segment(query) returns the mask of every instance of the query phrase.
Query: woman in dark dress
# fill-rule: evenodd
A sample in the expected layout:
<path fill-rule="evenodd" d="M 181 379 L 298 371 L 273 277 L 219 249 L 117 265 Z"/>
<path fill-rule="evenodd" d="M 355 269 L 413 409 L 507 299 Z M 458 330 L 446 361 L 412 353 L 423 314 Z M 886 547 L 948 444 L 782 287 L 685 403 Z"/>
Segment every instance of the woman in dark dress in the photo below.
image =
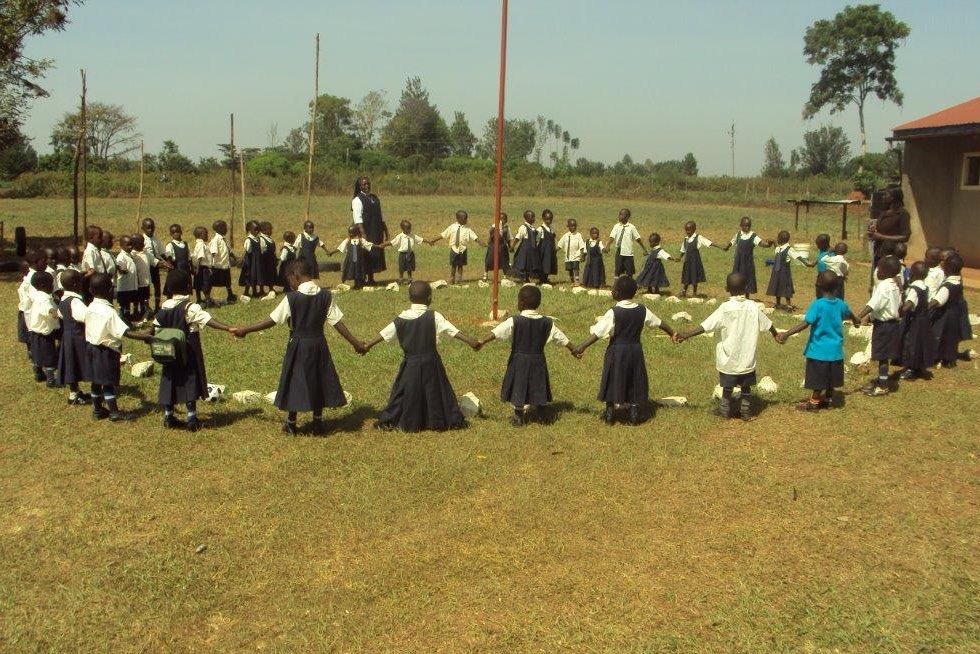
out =
<path fill-rule="evenodd" d="M 372 243 L 379 244 L 389 240 L 388 230 L 384 222 L 379 198 L 371 192 L 371 183 L 369 177 L 363 176 L 355 180 L 352 204 L 352 223 L 361 225 L 364 238 Z M 383 248 L 372 248 L 369 259 L 370 265 L 366 266 L 367 283 L 372 286 L 375 282 L 374 275 L 386 270 L 385 254 Z"/>
<path fill-rule="evenodd" d="M 910 215 L 904 206 L 904 197 L 901 189 L 891 189 L 883 192 L 882 198 L 885 208 L 877 220 L 868 225 L 868 238 L 874 242 L 872 275 L 877 266 L 880 259 L 894 253 L 894 247 L 896 243 L 907 243 L 911 235 Z"/>

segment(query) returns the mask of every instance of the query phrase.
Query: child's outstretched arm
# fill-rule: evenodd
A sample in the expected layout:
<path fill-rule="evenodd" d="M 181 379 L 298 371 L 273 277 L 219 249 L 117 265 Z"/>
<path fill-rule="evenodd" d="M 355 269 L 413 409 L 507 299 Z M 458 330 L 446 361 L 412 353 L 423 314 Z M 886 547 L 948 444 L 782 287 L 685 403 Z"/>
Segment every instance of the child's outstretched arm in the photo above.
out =
<path fill-rule="evenodd" d="M 491 342 L 498 339 L 495 334 L 492 333 L 486 337 L 478 342 L 477 350 L 482 349 L 486 345 Z"/>
<path fill-rule="evenodd" d="M 329 249 L 324 246 L 322 246 L 324 251 L 328 257 L 332 256 L 339 253 L 339 249 L 335 248 L 333 249 Z"/>
<path fill-rule="evenodd" d="M 335 323 L 334 327 L 338 333 L 348 341 L 352 346 L 356 353 L 362 355 L 366 354 L 368 350 L 364 343 L 356 338 L 342 321 Z"/>
<path fill-rule="evenodd" d="M 580 344 L 580 345 L 573 349 L 573 353 L 577 358 L 581 358 L 585 351 L 600 339 L 592 333 L 587 339 Z"/>
<path fill-rule="evenodd" d="M 235 328 L 224 324 L 212 318 L 212 319 L 208 321 L 207 326 L 210 328 L 231 333 L 233 333 Z"/>
<path fill-rule="evenodd" d="M 648 252 L 648 251 L 645 245 L 642 240 L 642 239 L 638 238 L 634 240 L 641 248 L 645 256 Z"/>
<path fill-rule="evenodd" d="M 136 332 L 128 328 L 124 334 L 124 337 L 140 341 L 145 343 L 149 343 L 151 339 L 153 333 L 140 332 Z"/>
<path fill-rule="evenodd" d="M 479 342 L 461 332 L 457 332 L 454 337 L 470 346 L 474 351 L 478 351 L 481 346 Z"/>
<path fill-rule="evenodd" d="M 716 244 L 718 243 L 712 242 L 710 247 L 714 247 L 727 252 L 732 246 L 732 242 L 728 242 L 723 246 Z"/>
<path fill-rule="evenodd" d="M 427 240 L 423 239 L 423 243 L 424 242 L 431 246 L 432 245 L 433 245 L 444 238 L 443 237 L 442 234 Z"/>
<path fill-rule="evenodd" d="M 808 258 L 804 257 L 802 257 L 797 260 L 806 267 L 811 268 L 817 267 L 815 262 L 810 262 Z"/>
<path fill-rule="evenodd" d="M 810 324 L 805 321 L 803 321 L 786 331 L 779 333 L 778 331 L 775 337 L 778 343 L 785 344 L 788 338 L 809 328 Z"/>
<path fill-rule="evenodd" d="M 775 326 L 771 325 L 768 331 L 772 335 L 774 339 L 778 342 L 779 338 L 779 333 Z"/>
<path fill-rule="evenodd" d="M 679 343 L 678 339 L 678 335 L 674 329 L 666 323 L 662 322 L 658 327 L 669 336 L 674 343 Z"/>
<path fill-rule="evenodd" d="M 677 333 L 674 339 L 675 343 L 679 344 L 693 337 L 698 336 L 705 333 L 704 327 L 699 327 L 691 331 L 682 333 Z"/>
<path fill-rule="evenodd" d="M 872 307 L 865 305 L 862 309 L 856 316 L 852 314 L 851 318 L 853 323 L 855 327 L 859 326 L 863 319 L 872 312 Z"/>
<path fill-rule="evenodd" d="M 365 343 L 364 346 L 365 349 L 364 354 L 366 354 L 374 347 L 384 342 L 383 338 L 380 334 L 369 342 Z"/>
<path fill-rule="evenodd" d="M 274 327 L 277 323 L 270 318 L 264 320 L 248 326 L 240 327 L 233 327 L 229 328 L 230 333 L 239 338 L 243 338 L 250 333 L 260 331 Z"/>

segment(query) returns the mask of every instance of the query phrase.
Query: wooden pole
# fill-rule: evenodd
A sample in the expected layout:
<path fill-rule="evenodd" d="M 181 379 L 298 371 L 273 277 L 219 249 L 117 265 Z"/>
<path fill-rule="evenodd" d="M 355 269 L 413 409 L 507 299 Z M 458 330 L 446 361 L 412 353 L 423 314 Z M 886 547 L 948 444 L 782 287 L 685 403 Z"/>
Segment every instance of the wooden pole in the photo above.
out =
<path fill-rule="evenodd" d="M 230 154 L 231 164 L 230 168 L 231 176 L 231 184 L 230 188 L 231 202 L 231 206 L 229 224 L 229 238 L 230 248 L 233 249 L 235 241 L 234 236 L 235 232 L 234 227 L 235 223 L 236 187 L 236 177 L 234 161 L 235 157 L 234 132 L 234 113 L 230 114 Z"/>
<path fill-rule="evenodd" d="M 244 229 L 246 222 L 245 193 L 245 180 L 244 157 L 244 152 L 239 152 L 241 186 L 241 209 L 244 233 L 247 235 L 247 230 Z"/>
<path fill-rule="evenodd" d="M 141 140 L 140 151 L 140 169 L 139 180 L 138 203 L 136 221 L 136 234 L 141 233 L 142 207 L 144 183 L 144 142 Z"/>
<path fill-rule="evenodd" d="M 492 319 L 498 321 L 500 269 L 500 234 L 502 194 L 502 176 L 504 147 L 505 107 L 506 53 L 508 17 L 508 0 L 502 0 L 500 61 L 499 72 L 496 159 L 494 216 L 493 261 L 492 304 Z"/>
<path fill-rule="evenodd" d="M 83 68 L 80 72 L 82 83 L 81 108 L 81 118 L 82 150 L 81 158 L 82 184 L 82 213 L 83 231 L 87 231 L 87 160 L 88 148 L 87 119 L 87 86 L 86 73 Z"/>
<path fill-rule="evenodd" d="M 313 166 L 313 162 L 315 147 L 315 129 L 317 116 L 318 94 L 319 60 L 319 34 L 317 33 L 315 39 L 315 66 L 314 93 L 311 114 L 308 154 L 307 199 L 306 210 L 306 220 L 310 220 Z"/>
<path fill-rule="evenodd" d="M 76 140 L 76 146 L 73 161 L 73 235 L 74 245 L 78 246 L 80 242 L 79 237 L 79 174 L 81 151 L 81 144 L 83 140 L 83 136 L 80 131 Z"/>

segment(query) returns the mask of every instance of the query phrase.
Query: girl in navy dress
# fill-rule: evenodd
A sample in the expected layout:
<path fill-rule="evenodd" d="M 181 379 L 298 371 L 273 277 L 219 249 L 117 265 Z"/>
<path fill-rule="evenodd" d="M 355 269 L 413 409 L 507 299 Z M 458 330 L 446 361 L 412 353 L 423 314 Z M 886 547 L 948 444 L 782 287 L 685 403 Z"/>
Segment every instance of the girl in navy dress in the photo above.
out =
<path fill-rule="evenodd" d="M 58 380 L 69 387 L 68 405 L 73 406 L 88 405 L 91 401 L 91 396 L 80 391 L 79 382 L 91 382 L 91 372 L 87 355 L 84 318 L 87 308 L 82 298 L 82 278 L 79 272 L 70 269 L 63 272 L 61 278 L 63 294 L 57 310 L 62 323 L 62 337 L 58 361 Z"/>
<path fill-rule="evenodd" d="M 606 284 L 606 279 L 603 252 L 605 247 L 601 241 L 599 231 L 595 226 L 589 229 L 589 238 L 585 244 L 585 265 L 582 277 L 582 286 L 593 289 L 603 288 Z"/>
<path fill-rule="evenodd" d="M 549 283 L 549 275 L 556 275 L 558 271 L 556 240 L 556 235 L 553 230 L 552 225 L 554 218 L 553 212 L 549 209 L 545 209 L 542 213 L 542 225 L 538 231 L 538 243 L 541 264 L 540 283 Z"/>
<path fill-rule="evenodd" d="M 508 224 L 508 217 L 506 213 L 501 212 L 500 219 L 499 268 L 502 274 L 506 275 L 509 268 L 510 268 L 511 234 Z M 484 281 L 488 280 L 494 266 L 494 252 L 493 248 L 495 227 L 491 226 L 489 231 L 487 248 L 485 256 L 485 270 Z"/>
<path fill-rule="evenodd" d="M 899 378 L 906 381 L 929 378 L 928 369 L 934 365 L 934 341 L 932 337 L 932 327 L 928 297 L 928 289 L 925 280 L 930 268 L 925 262 L 917 261 L 910 268 L 910 282 L 905 291 L 903 304 L 901 309 L 902 317 L 901 337 L 902 341 L 902 355 L 900 363 L 904 367 Z"/>
<path fill-rule="evenodd" d="M 266 320 L 247 327 L 231 328 L 231 332 L 242 339 L 249 333 L 289 323 L 291 330 L 283 361 L 282 368 L 274 405 L 288 414 L 283 428 L 284 434 L 297 435 L 297 412 L 313 412 L 311 428 L 314 434 L 326 434 L 321 411 L 326 407 L 333 408 L 344 407 L 347 403 L 324 333 L 324 323 L 330 324 L 349 342 L 358 354 L 367 353 L 364 344 L 354 337 L 342 321 L 343 314 L 334 302 L 330 291 L 320 288 L 313 279 L 308 259 L 300 258 L 291 263 L 286 270 L 287 281 L 294 290 L 290 291 Z"/>
<path fill-rule="evenodd" d="M 681 248 L 682 272 L 682 282 L 683 288 L 681 296 L 687 296 L 688 287 L 693 286 L 693 294 L 697 296 L 699 284 L 706 282 L 706 276 L 700 252 L 700 248 L 713 247 L 724 249 L 697 233 L 697 224 L 693 221 L 687 221 L 684 226 L 686 236 L 683 240 Z"/>
<path fill-rule="evenodd" d="M 315 226 L 312 221 L 306 220 L 303 225 L 303 230 L 296 244 L 297 248 L 297 259 L 302 259 L 307 261 L 312 279 L 319 279 L 320 274 L 316 256 L 318 248 L 328 253 L 328 248 L 324 245 L 315 233 Z"/>
<path fill-rule="evenodd" d="M 248 233 L 244 243 L 244 252 L 243 263 L 239 278 L 239 285 L 245 289 L 244 293 L 252 297 L 258 297 L 264 294 L 266 282 L 265 275 L 265 265 L 263 259 L 263 243 L 259 223 L 255 221 L 249 221 L 246 226 Z"/>
<path fill-rule="evenodd" d="M 376 245 L 363 238 L 360 225 L 353 224 L 348 227 L 348 237 L 341 242 L 336 249 L 328 252 L 328 256 L 339 253 L 344 254 L 344 261 L 342 267 L 341 281 L 345 283 L 349 281 L 353 283 L 353 289 L 358 290 L 362 288 L 367 280 L 372 260 L 371 251 L 375 248 L 382 248 L 386 244 Z"/>
<path fill-rule="evenodd" d="M 279 265 L 277 275 L 277 284 L 282 287 L 284 293 L 290 290 L 285 274 L 289 263 L 297 258 L 297 254 L 295 245 L 296 237 L 293 232 L 288 231 L 283 234 L 283 245 L 280 251 L 279 258 Z"/>
<path fill-rule="evenodd" d="M 758 291 L 754 255 L 755 246 L 771 247 L 775 244 L 771 241 L 765 241 L 751 230 L 752 222 L 749 217 L 742 217 L 740 221 L 740 230 L 722 250 L 727 251 L 733 246 L 736 248 L 732 272 L 744 275 L 746 282 L 745 294 L 747 298 Z"/>
<path fill-rule="evenodd" d="M 576 356 L 581 356 L 586 349 L 602 338 L 609 338 L 609 344 L 605 352 L 602 375 L 597 398 L 606 404 L 602 420 L 611 426 L 615 420 L 615 409 L 617 405 L 629 405 L 629 423 L 636 426 L 640 421 L 640 406 L 648 402 L 649 396 L 649 384 L 641 338 L 643 329 L 657 327 L 676 340 L 675 331 L 645 307 L 633 302 L 638 287 L 634 278 L 624 275 L 615 279 L 613 286 L 613 297 L 618 303 L 603 315 L 591 329 L 591 336 L 574 350 Z"/>
<path fill-rule="evenodd" d="M 637 278 L 637 287 L 646 289 L 651 293 L 659 293 L 661 287 L 669 287 L 670 283 L 666 275 L 664 260 L 676 260 L 661 247 L 661 236 L 655 232 L 650 235 L 648 240 L 650 248 L 646 258 L 644 266 Z"/>
<path fill-rule="evenodd" d="M 792 249 L 789 244 L 790 236 L 789 231 L 783 230 L 777 234 L 777 243 L 774 253 L 774 263 L 767 289 L 767 295 L 775 297 L 774 309 L 792 311 L 797 308 L 790 303 L 795 292 L 792 276 L 791 262 L 795 260 L 808 267 L 814 267 L 816 263 L 811 263 Z M 782 299 L 786 300 L 786 304 L 781 304 Z"/>
<path fill-rule="evenodd" d="M 167 328 L 181 330 L 185 335 L 186 350 L 181 360 L 162 365 L 158 395 L 158 404 L 164 409 L 164 427 L 168 429 L 186 428 L 193 433 L 201 429 L 197 414 L 197 400 L 207 397 L 207 382 L 203 349 L 201 343 L 200 332 L 205 326 L 230 333 L 231 328 L 213 319 L 210 314 L 190 298 L 193 284 L 190 275 L 183 271 L 174 271 L 167 277 L 167 285 L 170 297 L 164 301 L 160 310 L 156 312 L 153 325 L 154 330 Z M 185 404 L 187 412 L 187 423 L 176 418 L 174 412 L 175 404 Z"/>
<path fill-rule="evenodd" d="M 933 313 L 933 333 L 936 340 L 936 359 L 941 362 L 944 368 L 955 367 L 959 356 L 959 342 L 965 339 L 968 331 L 968 308 L 963 293 L 961 273 L 963 263 L 962 258 L 957 252 L 950 252 L 942 262 L 942 267 L 946 277 L 930 303 Z"/>
<path fill-rule="evenodd" d="M 277 262 L 278 262 L 276 249 L 274 239 L 272 235 L 273 225 L 267 221 L 259 222 L 261 247 L 261 255 L 263 278 L 270 290 L 274 290 L 278 276 Z"/>
<path fill-rule="evenodd" d="M 519 228 L 511 245 L 515 251 L 514 262 L 513 266 L 522 282 L 528 282 L 539 277 L 542 271 L 540 252 L 538 245 L 539 239 L 539 231 L 534 227 L 535 215 L 533 211 L 528 210 L 523 213 L 524 222 Z"/>
<path fill-rule="evenodd" d="M 169 229 L 172 241 L 164 248 L 164 256 L 174 270 L 183 270 L 191 274 L 192 272 L 190 253 L 187 243 L 182 240 L 182 226 L 178 224 L 172 224 Z"/>

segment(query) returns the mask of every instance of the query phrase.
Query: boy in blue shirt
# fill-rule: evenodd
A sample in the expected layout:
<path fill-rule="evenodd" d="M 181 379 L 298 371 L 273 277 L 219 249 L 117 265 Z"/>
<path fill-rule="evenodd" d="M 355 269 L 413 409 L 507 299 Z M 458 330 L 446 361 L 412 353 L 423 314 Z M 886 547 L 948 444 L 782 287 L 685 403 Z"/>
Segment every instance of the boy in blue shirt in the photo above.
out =
<path fill-rule="evenodd" d="M 845 319 L 854 319 L 853 313 L 846 303 L 836 296 L 838 281 L 837 275 L 831 271 L 823 271 L 817 275 L 817 291 L 820 297 L 811 304 L 801 323 L 777 336 L 777 342 L 785 343 L 789 337 L 806 329 L 812 329 L 804 352 L 806 363 L 804 387 L 812 391 L 810 399 L 797 405 L 797 409 L 804 411 L 817 411 L 831 406 L 835 388 L 843 387 L 844 375 L 844 336 L 843 323 Z"/>

